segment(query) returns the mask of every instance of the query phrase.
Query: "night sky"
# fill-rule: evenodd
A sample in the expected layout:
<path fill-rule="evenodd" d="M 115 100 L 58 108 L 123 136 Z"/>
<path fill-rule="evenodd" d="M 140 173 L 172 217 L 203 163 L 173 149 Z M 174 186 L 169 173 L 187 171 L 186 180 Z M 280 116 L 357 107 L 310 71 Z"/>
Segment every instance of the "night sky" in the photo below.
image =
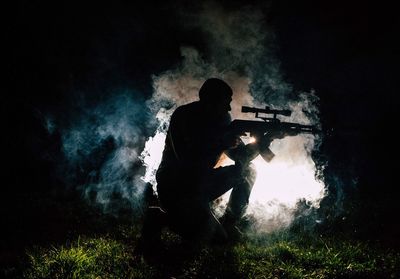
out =
<path fill-rule="evenodd" d="M 94 103 L 112 94 L 116 88 L 131 88 L 139 98 L 146 99 L 152 95 L 152 76 L 174 67 L 181 59 L 180 46 L 191 46 L 207 54 L 206 36 L 200 30 L 185 28 L 177 15 L 179 11 L 195 11 L 199 5 L 188 1 L 146 1 L 140 4 L 129 1 L 113 1 L 108 4 L 63 2 L 55 1 L 51 4 L 40 1 L 14 1 L 4 44 L 11 46 L 10 52 L 4 54 L 11 63 L 6 69 L 9 86 L 2 94 L 3 134 L 4 148 L 2 158 L 6 180 L 2 184 L 6 220 L 19 219 L 20 224 L 25 222 L 20 193 L 46 194 L 54 191 L 54 184 L 60 182 L 55 176 L 57 155 L 50 159 L 41 156 L 45 150 L 47 154 L 57 154 L 57 139 L 49 136 L 43 126 L 43 117 L 50 115 L 56 119 L 59 126 L 68 126 L 74 114 L 74 103 L 79 99 Z M 394 97 L 397 90 L 397 74 L 395 37 L 397 30 L 390 8 L 346 1 L 295 1 L 281 0 L 266 4 L 259 1 L 246 1 L 246 5 L 257 6 L 266 16 L 266 24 L 274 30 L 276 45 L 275 53 L 285 79 L 297 90 L 315 90 L 320 99 L 319 104 L 322 128 L 328 133 L 321 147 L 321 153 L 328 162 L 328 171 L 343 173 L 344 181 L 358 180 L 356 189 L 344 189 L 356 216 L 352 219 L 359 227 L 367 220 L 377 226 L 370 230 L 370 237 L 376 237 L 382 230 L 396 232 L 395 220 L 399 207 L 396 194 L 398 183 L 393 182 L 397 167 L 395 156 L 397 139 L 393 134 L 397 125 L 397 102 Z M 244 6 L 244 1 L 227 1 L 220 4 L 227 9 L 237 10 Z"/>

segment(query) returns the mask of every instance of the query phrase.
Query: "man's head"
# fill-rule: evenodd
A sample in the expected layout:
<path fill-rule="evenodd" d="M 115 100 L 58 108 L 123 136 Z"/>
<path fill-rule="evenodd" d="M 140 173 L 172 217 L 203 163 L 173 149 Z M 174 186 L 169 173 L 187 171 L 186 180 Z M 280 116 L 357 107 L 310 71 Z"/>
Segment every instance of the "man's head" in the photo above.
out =
<path fill-rule="evenodd" d="M 230 103 L 232 100 L 232 96 L 233 92 L 231 88 L 227 83 L 220 79 L 216 78 L 211 78 L 206 80 L 200 89 L 199 94 L 200 102 L 217 113 L 225 113 L 231 110 Z"/>

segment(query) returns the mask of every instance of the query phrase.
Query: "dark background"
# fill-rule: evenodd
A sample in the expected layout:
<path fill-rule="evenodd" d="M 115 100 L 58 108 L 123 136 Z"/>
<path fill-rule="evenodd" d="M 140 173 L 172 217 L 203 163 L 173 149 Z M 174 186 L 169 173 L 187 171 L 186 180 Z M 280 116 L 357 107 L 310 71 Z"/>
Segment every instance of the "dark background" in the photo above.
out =
<path fill-rule="evenodd" d="M 136 88 L 146 98 L 152 94 L 151 75 L 171 68 L 180 61 L 179 46 L 192 45 L 201 51 L 205 46 L 202 36 L 180 28 L 175 8 L 194 5 L 184 1 L 147 1 L 141 4 L 125 1 L 113 1 L 109 5 L 67 2 L 50 4 L 40 1 L 16 1 L 15 5 L 9 9 L 5 45 L 11 47 L 6 54 L 6 87 L 2 95 L 3 142 L 4 150 L 2 158 L 4 175 L 2 186 L 3 244 L 8 247 L 23 246 L 58 237 L 62 238 L 71 231 L 89 226 L 85 216 L 79 221 L 79 216 L 67 217 L 69 213 L 63 211 L 64 204 L 73 205 L 77 196 L 64 193 L 62 182 L 54 174 L 56 167 L 53 161 L 59 157 L 59 137 L 49 135 L 42 124 L 42 112 L 49 113 L 66 122 L 71 103 L 80 92 L 108 92 L 111 88 L 128 87 Z M 375 6 L 347 1 L 273 1 L 270 7 L 251 1 L 245 1 L 260 6 L 268 16 L 268 23 L 274 28 L 277 38 L 277 52 L 285 78 L 298 90 L 315 89 L 320 99 L 321 120 L 324 131 L 328 133 L 321 148 L 321 156 L 329 162 L 326 173 L 341 173 L 344 183 L 357 179 L 356 187 L 342 187 L 345 197 L 342 214 L 324 228 L 332 233 L 347 232 L 361 238 L 376 239 L 394 246 L 400 229 L 397 224 L 399 207 L 396 178 L 396 155 L 397 102 L 394 97 L 397 86 L 397 48 L 394 42 L 398 32 L 393 9 L 383 5 Z M 328 199 L 323 203 L 322 211 L 327 212 L 336 205 Z M 244 4 L 238 1 L 228 1 L 225 7 L 236 9 Z M 42 152 L 53 148 L 53 158 L 43 158 Z M 93 95 L 92 100 L 103 97 Z M 330 186 L 333 194 L 337 190 Z M 81 210 L 81 203 L 75 206 Z"/>

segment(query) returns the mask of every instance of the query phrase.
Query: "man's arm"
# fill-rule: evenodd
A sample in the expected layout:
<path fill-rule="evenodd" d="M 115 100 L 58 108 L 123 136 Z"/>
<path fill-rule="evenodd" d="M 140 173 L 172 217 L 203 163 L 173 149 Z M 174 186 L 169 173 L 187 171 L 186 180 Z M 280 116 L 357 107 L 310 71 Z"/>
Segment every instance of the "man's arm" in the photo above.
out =
<path fill-rule="evenodd" d="M 255 137 L 255 141 L 246 145 L 240 139 L 240 144 L 232 148 L 226 150 L 225 152 L 228 157 L 236 162 L 237 161 L 244 163 L 248 163 L 253 160 L 260 154 L 265 161 L 270 162 L 274 158 L 275 154 L 271 151 L 269 147 L 271 143 L 274 139 L 281 139 L 287 136 L 293 136 L 293 134 L 280 131 L 273 131 L 275 132 L 270 132 L 264 135 L 252 135 Z"/>
<path fill-rule="evenodd" d="M 240 162 L 246 164 L 253 160 L 261 153 L 263 157 L 267 162 L 271 161 L 274 156 L 273 152 L 269 148 L 271 140 L 267 138 L 263 138 L 255 141 L 255 142 L 245 145 L 242 140 L 236 147 L 226 150 L 225 153 L 229 158 L 236 162 Z"/>

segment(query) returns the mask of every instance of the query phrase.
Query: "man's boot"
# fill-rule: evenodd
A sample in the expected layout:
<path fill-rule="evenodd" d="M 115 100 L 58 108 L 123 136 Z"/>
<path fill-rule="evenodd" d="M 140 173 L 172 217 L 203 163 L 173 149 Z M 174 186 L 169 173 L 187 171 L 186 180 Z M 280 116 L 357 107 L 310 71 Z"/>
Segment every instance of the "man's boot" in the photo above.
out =
<path fill-rule="evenodd" d="M 165 218 L 166 213 L 159 207 L 149 207 L 147 210 L 141 233 L 141 236 L 138 245 L 135 250 L 135 254 L 143 255 L 146 260 L 153 260 L 159 257 L 162 251 L 161 232 L 164 226 L 165 222 Z"/>

